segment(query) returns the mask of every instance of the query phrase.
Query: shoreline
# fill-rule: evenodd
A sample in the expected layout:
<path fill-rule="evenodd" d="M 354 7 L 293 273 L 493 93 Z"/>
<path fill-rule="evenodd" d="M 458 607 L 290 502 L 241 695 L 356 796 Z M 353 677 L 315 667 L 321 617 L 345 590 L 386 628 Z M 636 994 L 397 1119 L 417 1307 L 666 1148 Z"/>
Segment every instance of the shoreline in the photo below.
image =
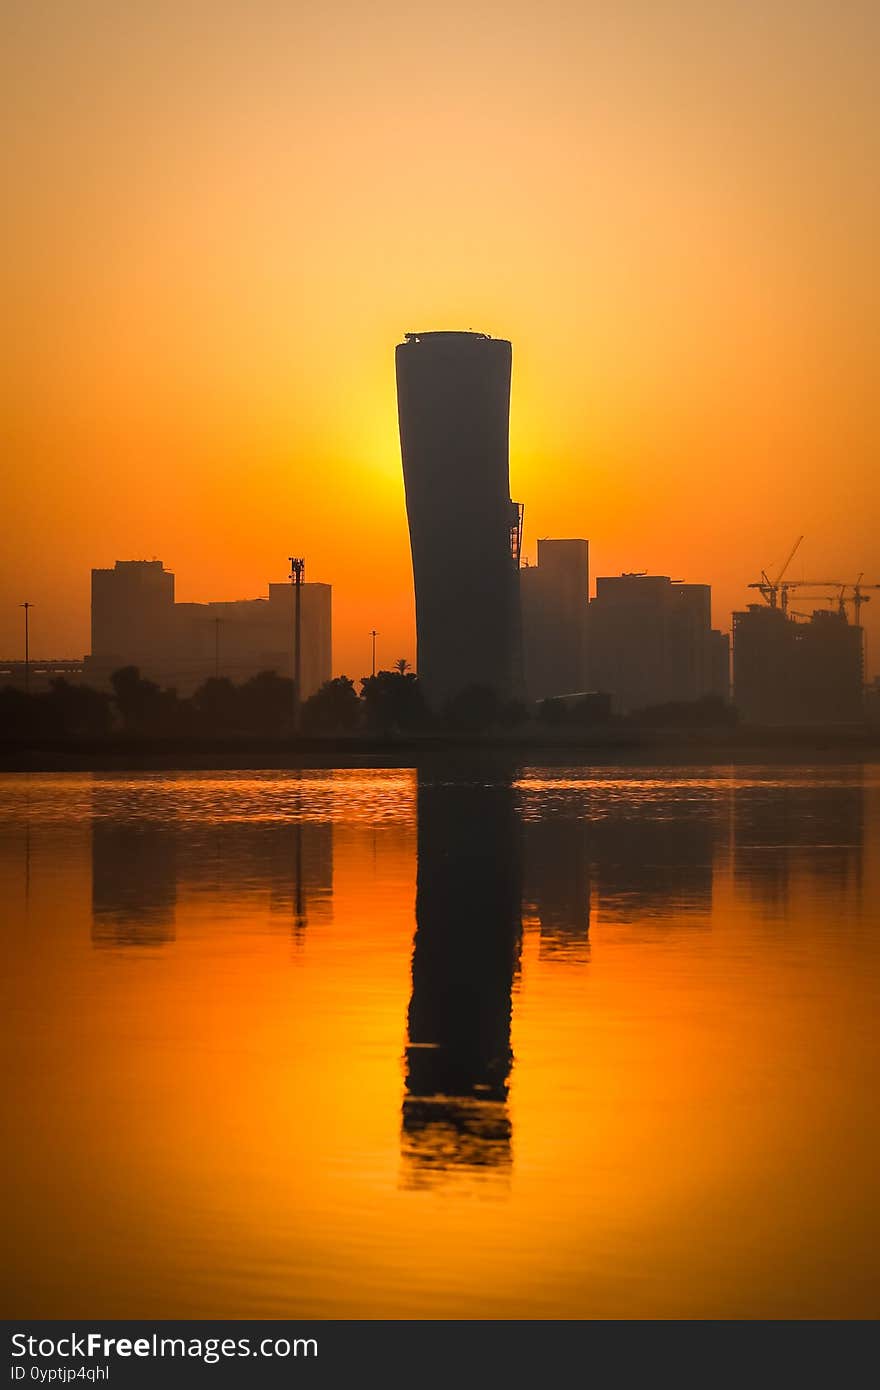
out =
<path fill-rule="evenodd" d="M 80 741 L 0 742 L 0 774 L 19 773 L 281 770 L 413 767 L 422 763 L 492 761 L 539 762 L 545 765 L 680 765 L 880 761 L 880 729 L 825 730 L 793 729 L 739 729 L 735 731 L 603 731 L 575 738 L 568 736 L 423 737 L 274 739 L 123 739 Z"/>

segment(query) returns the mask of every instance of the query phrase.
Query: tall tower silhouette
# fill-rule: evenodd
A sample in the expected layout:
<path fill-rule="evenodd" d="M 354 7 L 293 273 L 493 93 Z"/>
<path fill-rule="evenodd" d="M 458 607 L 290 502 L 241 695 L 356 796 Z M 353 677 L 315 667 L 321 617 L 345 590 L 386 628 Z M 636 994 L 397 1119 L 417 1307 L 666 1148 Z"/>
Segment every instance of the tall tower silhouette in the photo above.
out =
<path fill-rule="evenodd" d="M 418 673 L 428 702 L 436 708 L 469 685 L 489 687 L 504 699 L 522 695 L 522 678 L 518 579 L 522 509 L 509 498 L 509 414 L 512 349 L 510 342 L 471 332 L 408 333 L 395 350 L 401 448 L 416 598 Z"/>

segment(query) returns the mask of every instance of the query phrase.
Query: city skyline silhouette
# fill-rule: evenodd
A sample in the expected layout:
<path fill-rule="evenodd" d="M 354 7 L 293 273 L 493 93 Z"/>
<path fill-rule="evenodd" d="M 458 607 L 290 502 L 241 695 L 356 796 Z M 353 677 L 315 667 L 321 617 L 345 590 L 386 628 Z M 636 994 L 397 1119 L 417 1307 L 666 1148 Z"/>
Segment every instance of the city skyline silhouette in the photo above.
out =
<path fill-rule="evenodd" d="M 331 6 L 304 26 L 276 7 L 262 24 L 226 0 L 204 65 L 190 16 L 138 6 L 132 31 L 100 0 L 85 15 L 25 13 L 9 30 L 7 100 L 19 150 L 10 176 L 12 311 L 0 606 L 0 657 L 21 652 L 21 601 L 32 602 L 37 656 L 78 656 L 87 649 L 89 568 L 162 555 L 175 567 L 182 601 L 252 598 L 283 578 L 292 545 L 335 587 L 338 671 L 360 667 L 374 627 L 387 654 L 415 661 L 414 614 L 391 350 L 405 330 L 480 330 L 515 343 L 510 463 L 512 497 L 527 501 L 525 556 L 541 537 L 577 535 L 591 539 L 593 574 L 640 570 L 713 584 L 718 627 L 744 602 L 746 585 L 783 560 L 796 534 L 807 536 L 795 569 L 847 580 L 880 573 L 877 400 L 873 387 L 877 202 L 866 130 L 872 128 L 878 17 L 868 5 L 796 14 L 779 4 L 714 8 L 673 0 L 665 20 L 640 4 L 633 20 L 556 0 L 545 14 L 517 0 L 498 33 L 489 15 L 447 6 L 436 39 L 426 17 L 391 0 L 372 25 L 350 13 L 340 30 Z M 880 603 L 865 611 L 873 671 L 880 646 Z M 23 87 L 46 77 L 45 99 L 19 119 Z M 418 70 L 423 97 L 400 103 Z M 72 119 L 67 93 L 87 93 Z"/>

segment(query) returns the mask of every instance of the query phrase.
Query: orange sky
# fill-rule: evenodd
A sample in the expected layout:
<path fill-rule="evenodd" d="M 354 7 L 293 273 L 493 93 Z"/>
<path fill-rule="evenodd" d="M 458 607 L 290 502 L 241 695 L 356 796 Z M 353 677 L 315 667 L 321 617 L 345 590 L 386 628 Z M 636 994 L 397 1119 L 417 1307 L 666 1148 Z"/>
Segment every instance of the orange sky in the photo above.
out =
<path fill-rule="evenodd" d="M 806 534 L 792 575 L 880 581 L 877 358 L 880 319 L 876 99 L 880 20 L 876 5 L 744 0 L 724 6 L 680 0 L 419 3 L 228 3 L 13 0 L 5 8 L 6 181 L 11 193 L 2 276 L 8 309 L 0 600 L 0 655 L 20 654 L 23 599 L 34 602 L 32 651 L 76 656 L 88 648 L 89 567 L 158 555 L 176 574 L 179 599 L 254 597 L 285 575 L 291 551 L 307 555 L 308 577 L 334 584 L 335 668 L 357 676 L 369 668 L 369 628 L 379 629 L 379 661 L 414 655 L 411 580 L 396 425 L 392 348 L 405 331 L 468 326 L 513 340 L 512 495 L 525 503 L 527 555 L 540 535 L 587 535 L 594 574 L 641 568 L 713 584 L 716 625 L 751 596 L 744 586 Z M 869 625 L 875 670 L 880 664 L 880 590 Z"/>

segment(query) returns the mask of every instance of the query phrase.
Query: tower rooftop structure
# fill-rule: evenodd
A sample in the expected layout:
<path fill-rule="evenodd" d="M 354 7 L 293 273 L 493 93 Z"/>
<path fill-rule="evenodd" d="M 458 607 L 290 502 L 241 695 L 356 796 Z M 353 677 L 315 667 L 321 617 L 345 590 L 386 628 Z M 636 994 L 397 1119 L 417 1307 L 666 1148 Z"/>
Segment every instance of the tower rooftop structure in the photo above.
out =
<path fill-rule="evenodd" d="M 406 332 L 404 336 L 405 342 L 419 342 L 425 340 L 437 340 L 474 339 L 486 341 L 494 341 L 489 335 L 469 330 L 433 330 L 426 332 Z"/>

